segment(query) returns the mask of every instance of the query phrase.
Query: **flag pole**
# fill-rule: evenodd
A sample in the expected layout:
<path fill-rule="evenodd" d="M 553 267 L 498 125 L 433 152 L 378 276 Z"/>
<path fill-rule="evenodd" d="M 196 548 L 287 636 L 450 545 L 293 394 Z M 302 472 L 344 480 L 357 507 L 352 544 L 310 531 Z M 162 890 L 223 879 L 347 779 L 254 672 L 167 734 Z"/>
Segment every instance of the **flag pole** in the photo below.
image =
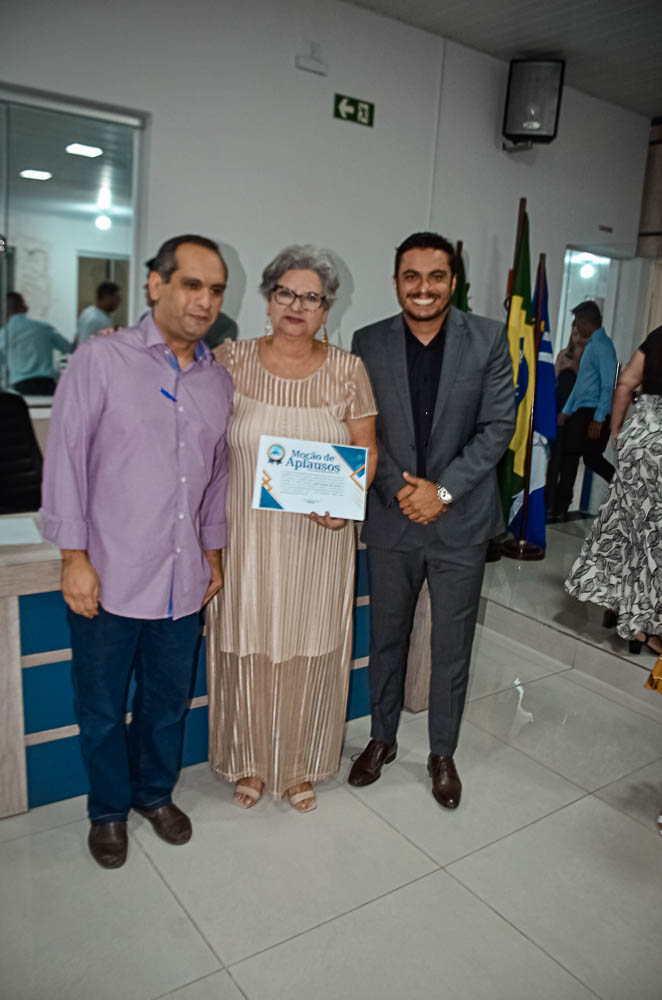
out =
<path fill-rule="evenodd" d="M 538 387 L 537 378 L 539 350 L 543 332 L 542 295 L 546 255 L 542 252 L 539 256 L 535 290 L 536 312 L 534 323 L 534 373 L 535 383 L 533 404 L 531 407 L 525 464 L 519 539 L 508 540 L 502 544 L 503 555 L 523 561 L 542 560 L 545 556 L 545 550 L 540 546 L 527 542 L 527 536 L 534 425 L 535 399 Z"/>

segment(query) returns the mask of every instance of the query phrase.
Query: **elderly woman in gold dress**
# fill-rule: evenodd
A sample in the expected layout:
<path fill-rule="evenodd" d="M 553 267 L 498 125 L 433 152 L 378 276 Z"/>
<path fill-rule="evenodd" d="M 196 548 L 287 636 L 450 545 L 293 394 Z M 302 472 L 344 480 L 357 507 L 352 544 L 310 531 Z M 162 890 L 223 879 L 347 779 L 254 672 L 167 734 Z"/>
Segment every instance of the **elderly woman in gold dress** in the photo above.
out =
<path fill-rule="evenodd" d="M 231 374 L 235 388 L 235 412 L 228 438 L 231 466 L 228 506 L 229 537 L 225 557 L 225 590 L 211 607 L 207 623 L 210 724 L 210 759 L 213 770 L 236 784 L 233 803 L 245 809 L 255 805 L 265 791 L 277 798 L 287 795 L 293 808 L 307 813 L 317 806 L 313 784 L 335 774 L 339 765 L 349 680 L 354 594 L 355 534 L 353 524 L 321 512 L 309 515 L 250 509 L 260 434 L 268 433 L 335 444 L 352 444 L 369 448 L 366 489 L 376 468 L 375 403 L 367 374 L 359 358 L 328 344 L 325 323 L 340 281 L 331 254 L 308 245 L 285 248 L 264 270 L 260 290 L 266 300 L 267 321 L 263 338 L 223 342 L 214 353 Z"/>

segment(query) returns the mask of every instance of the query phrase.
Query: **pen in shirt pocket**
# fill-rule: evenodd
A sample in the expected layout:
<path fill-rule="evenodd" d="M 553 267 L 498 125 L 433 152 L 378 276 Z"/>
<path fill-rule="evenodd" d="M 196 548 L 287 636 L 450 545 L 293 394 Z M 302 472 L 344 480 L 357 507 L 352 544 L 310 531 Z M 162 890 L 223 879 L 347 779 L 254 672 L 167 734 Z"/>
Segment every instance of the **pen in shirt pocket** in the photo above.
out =
<path fill-rule="evenodd" d="M 160 392 L 169 399 L 175 402 L 177 401 L 175 396 L 174 396 L 164 388 L 160 388 Z"/>

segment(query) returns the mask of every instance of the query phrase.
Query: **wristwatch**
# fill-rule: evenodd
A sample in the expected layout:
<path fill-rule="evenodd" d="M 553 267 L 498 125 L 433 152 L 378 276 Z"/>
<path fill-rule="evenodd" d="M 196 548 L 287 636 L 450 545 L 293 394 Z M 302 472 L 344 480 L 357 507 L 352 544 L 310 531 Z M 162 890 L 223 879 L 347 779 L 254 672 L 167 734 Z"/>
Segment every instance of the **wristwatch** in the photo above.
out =
<path fill-rule="evenodd" d="M 437 495 L 438 500 L 445 505 L 449 505 L 453 500 L 452 494 L 443 486 L 439 483 L 435 483 Z"/>

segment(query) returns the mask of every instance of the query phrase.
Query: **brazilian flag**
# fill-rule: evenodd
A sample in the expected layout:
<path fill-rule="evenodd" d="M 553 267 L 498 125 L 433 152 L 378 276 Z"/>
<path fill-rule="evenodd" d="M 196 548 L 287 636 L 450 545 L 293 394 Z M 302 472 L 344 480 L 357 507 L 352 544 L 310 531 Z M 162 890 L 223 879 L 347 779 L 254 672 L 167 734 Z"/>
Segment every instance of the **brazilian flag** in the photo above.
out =
<path fill-rule="evenodd" d="M 469 304 L 469 291 L 470 285 L 467 281 L 461 250 L 457 255 L 457 266 L 456 283 L 454 291 L 449 304 L 461 310 L 466 312 L 470 311 Z"/>
<path fill-rule="evenodd" d="M 515 433 L 498 469 L 500 494 L 506 524 L 510 523 L 510 512 L 513 499 L 523 489 L 527 448 L 532 410 L 535 397 L 535 349 L 534 318 L 532 313 L 528 214 L 524 213 L 519 236 L 511 285 L 507 329 L 516 393 L 517 416 Z"/>

